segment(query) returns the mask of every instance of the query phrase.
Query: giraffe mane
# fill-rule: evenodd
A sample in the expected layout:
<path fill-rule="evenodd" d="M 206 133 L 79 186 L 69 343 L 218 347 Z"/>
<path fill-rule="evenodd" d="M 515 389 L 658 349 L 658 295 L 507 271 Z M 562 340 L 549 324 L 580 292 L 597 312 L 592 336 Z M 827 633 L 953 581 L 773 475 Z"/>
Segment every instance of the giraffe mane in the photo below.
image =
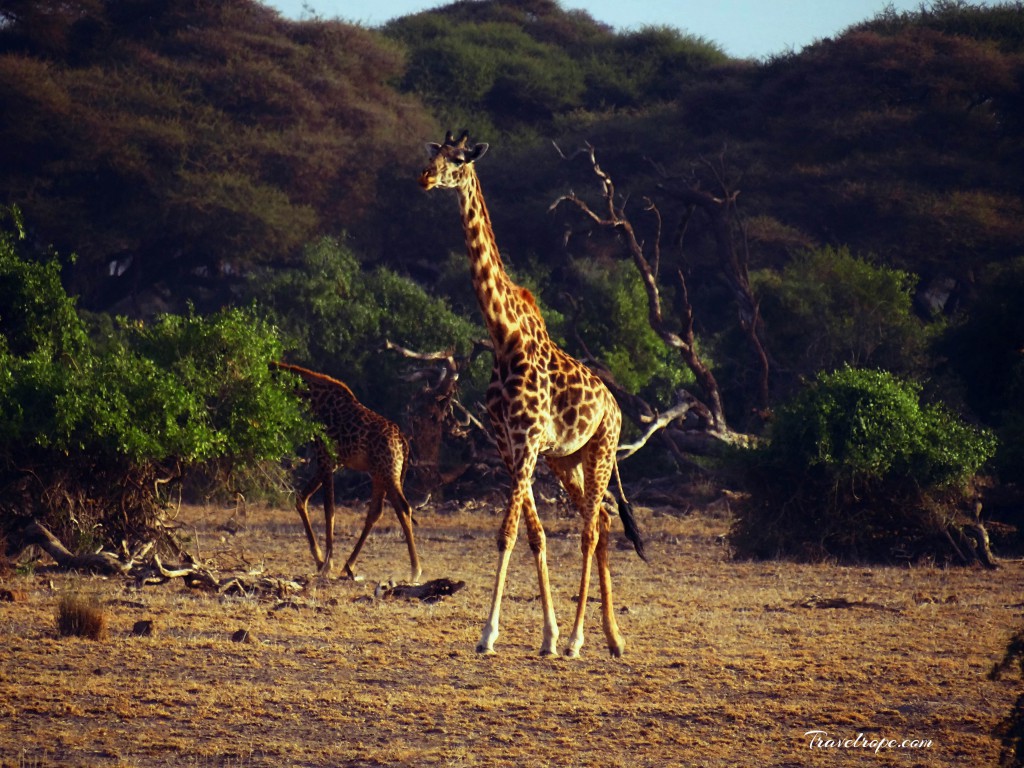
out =
<path fill-rule="evenodd" d="M 354 400 L 358 400 L 354 393 L 348 385 L 341 381 L 325 374 L 313 371 L 296 365 L 275 361 L 271 361 L 270 365 L 275 368 L 288 371 L 298 375 L 308 382 L 317 382 L 326 383 L 341 389 L 349 395 Z"/>
<path fill-rule="evenodd" d="M 528 307 L 540 321 L 541 327 L 546 329 L 546 323 L 534 296 L 531 291 L 524 287 L 519 286 L 518 289 L 520 297 L 524 300 Z"/>

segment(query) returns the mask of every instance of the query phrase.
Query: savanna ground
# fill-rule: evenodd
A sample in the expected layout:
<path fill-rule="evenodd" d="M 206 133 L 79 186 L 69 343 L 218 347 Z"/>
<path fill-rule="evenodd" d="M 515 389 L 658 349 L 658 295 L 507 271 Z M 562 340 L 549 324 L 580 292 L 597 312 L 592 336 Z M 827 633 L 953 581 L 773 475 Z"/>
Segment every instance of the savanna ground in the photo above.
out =
<path fill-rule="evenodd" d="M 0 603 L 0 765 L 4 768 L 206 766 L 980 766 L 997 764 L 1002 744 L 992 731 L 1009 715 L 1022 683 L 1014 670 L 994 682 L 986 676 L 1022 623 L 1024 563 L 1005 560 L 1000 570 L 733 562 L 719 537 L 728 530 L 727 516 L 704 510 L 680 516 L 667 509 L 637 509 L 648 540 L 649 566 L 618 541 L 612 559 L 620 627 L 628 643 L 620 661 L 607 656 L 596 602 L 590 606 L 582 659 L 538 659 L 541 619 L 530 549 L 521 535 L 513 560 L 496 657 L 479 657 L 474 650 L 487 608 L 495 563 L 496 504 L 471 508 L 437 507 L 419 510 L 417 533 L 426 580 L 444 577 L 466 581 L 467 588 L 437 603 L 373 598 L 378 581 L 406 576 L 406 552 L 394 517 L 382 519 L 357 564 L 364 582 L 310 580 L 304 592 L 293 598 L 220 597 L 188 590 L 181 581 L 138 589 L 120 580 L 52 573 L 43 566 L 5 576 L 1 585 L 20 594 L 20 601 Z M 262 571 L 290 579 L 311 577 L 312 563 L 297 517 L 291 509 L 193 507 L 179 515 L 194 551 L 225 573 Z M 577 522 L 548 507 L 549 559 L 563 642 L 571 624 L 579 564 Z M 103 641 L 59 637 L 54 626 L 57 604 L 69 592 L 92 597 L 107 611 L 108 633 Z M 364 510 L 358 506 L 339 512 L 340 553 L 347 557 Z M 856 746 L 811 748 L 810 731 L 825 731 L 828 739 L 860 739 Z M 921 740 L 925 746 L 861 746 L 877 739 Z M 133 636 L 131 626 L 144 618 L 155 622 L 152 637 Z M 231 640 L 238 629 L 249 630 L 249 642 Z"/>

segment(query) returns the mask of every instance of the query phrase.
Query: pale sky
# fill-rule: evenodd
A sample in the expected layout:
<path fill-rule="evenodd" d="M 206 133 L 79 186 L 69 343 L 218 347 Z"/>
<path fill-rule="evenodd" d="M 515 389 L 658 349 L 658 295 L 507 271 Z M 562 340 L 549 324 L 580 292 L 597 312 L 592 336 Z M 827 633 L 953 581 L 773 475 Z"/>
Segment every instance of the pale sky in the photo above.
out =
<path fill-rule="evenodd" d="M 873 17 L 890 4 L 898 10 L 918 10 L 922 0 L 805 0 L 587 0 L 561 0 L 562 8 L 587 10 L 594 19 L 622 30 L 633 29 L 646 25 L 667 25 L 718 44 L 729 55 L 740 58 L 760 58 L 802 48 L 818 39 L 834 35 L 852 25 Z M 448 4 L 431 0 L 263 0 L 264 4 L 276 9 L 288 18 L 301 19 L 315 15 L 330 19 L 336 18 L 373 27 L 398 17 Z"/>

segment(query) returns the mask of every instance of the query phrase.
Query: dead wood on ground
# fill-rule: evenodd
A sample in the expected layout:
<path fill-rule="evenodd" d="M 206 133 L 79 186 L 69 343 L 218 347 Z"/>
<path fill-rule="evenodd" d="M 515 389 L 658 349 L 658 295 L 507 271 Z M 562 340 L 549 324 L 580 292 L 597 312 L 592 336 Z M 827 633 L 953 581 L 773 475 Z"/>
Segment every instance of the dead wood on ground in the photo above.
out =
<path fill-rule="evenodd" d="M 382 585 L 377 588 L 377 596 L 382 599 L 394 599 L 398 598 L 419 600 L 428 603 L 434 603 L 459 591 L 466 586 L 465 581 L 456 581 L 446 578 L 439 578 L 420 585 L 411 585 L 403 584 L 386 587 Z"/>
<path fill-rule="evenodd" d="M 274 597 L 282 599 L 303 589 L 304 585 L 298 582 L 278 578 L 248 574 L 222 576 L 187 553 L 181 553 L 182 563 L 165 565 L 155 550 L 155 542 L 144 542 L 131 550 L 122 542 L 122 553 L 103 551 L 90 554 L 73 554 L 56 536 L 40 523 L 32 521 L 22 532 L 22 549 L 31 545 L 38 546 L 54 560 L 57 568 L 63 571 L 78 571 L 110 576 L 121 576 L 134 583 L 137 588 L 164 583 L 180 578 L 187 587 L 217 594 L 256 597 Z"/>

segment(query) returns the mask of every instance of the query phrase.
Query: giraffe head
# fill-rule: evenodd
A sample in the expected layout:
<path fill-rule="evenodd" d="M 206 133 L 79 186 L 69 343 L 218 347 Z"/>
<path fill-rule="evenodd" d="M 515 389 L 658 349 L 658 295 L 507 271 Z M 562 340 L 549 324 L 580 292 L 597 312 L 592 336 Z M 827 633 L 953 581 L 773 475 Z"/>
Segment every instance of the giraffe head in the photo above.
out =
<path fill-rule="evenodd" d="M 449 130 L 443 144 L 429 143 L 426 146 L 430 160 L 420 176 L 419 183 L 424 190 L 429 190 L 435 187 L 446 188 L 457 188 L 463 185 L 470 175 L 470 165 L 485 154 L 489 145 L 485 143 L 478 143 L 472 147 L 468 146 L 468 131 L 464 131 L 457 141 Z"/>

